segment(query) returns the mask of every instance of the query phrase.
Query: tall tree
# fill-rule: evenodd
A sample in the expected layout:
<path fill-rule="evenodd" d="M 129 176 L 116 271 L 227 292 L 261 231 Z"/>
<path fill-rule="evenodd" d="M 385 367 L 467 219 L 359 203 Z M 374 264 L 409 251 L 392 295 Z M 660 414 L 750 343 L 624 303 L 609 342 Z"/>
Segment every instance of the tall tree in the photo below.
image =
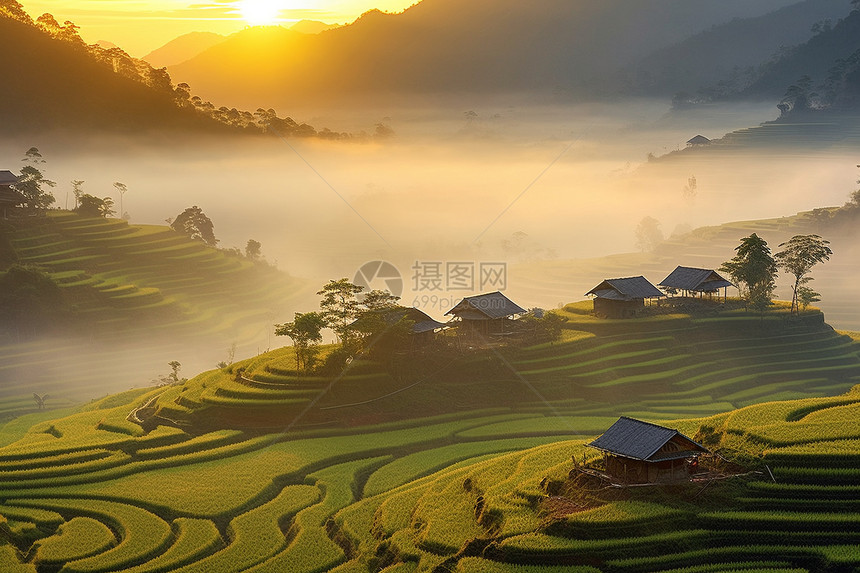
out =
<path fill-rule="evenodd" d="M 124 195 L 128 189 L 126 184 L 119 182 L 114 182 L 113 186 L 120 195 L 120 210 L 119 214 L 121 219 L 127 219 L 126 214 L 123 207 L 123 203 Z"/>
<path fill-rule="evenodd" d="M 320 307 L 327 324 L 336 334 L 342 343 L 346 343 L 348 339 L 349 324 L 356 319 L 360 310 L 359 303 L 356 297 L 364 287 L 351 283 L 346 277 L 338 280 L 330 280 L 317 294 L 323 297 L 320 303 Z"/>
<path fill-rule="evenodd" d="M 791 310 L 796 313 L 799 309 L 799 296 L 806 281 L 803 281 L 816 264 L 829 260 L 832 251 L 829 246 L 829 241 L 823 239 L 819 235 L 796 235 L 786 242 L 779 244 L 782 250 L 775 254 L 775 259 L 780 268 L 795 276 Z"/>
<path fill-rule="evenodd" d="M 659 244 L 663 241 L 664 237 L 660 222 L 652 217 L 646 216 L 640 222 L 635 230 L 636 244 L 637 248 L 643 252 L 649 252 L 654 251 Z"/>
<path fill-rule="evenodd" d="M 54 187 L 56 183 L 45 178 L 41 169 L 37 166 L 46 163 L 37 147 L 31 147 L 25 154 L 23 161 L 29 164 L 21 168 L 21 178 L 12 186 L 25 197 L 25 206 L 32 211 L 45 210 L 56 201 L 54 196 L 43 187 Z"/>
<path fill-rule="evenodd" d="M 740 285 L 745 285 L 745 297 L 748 303 L 761 310 L 770 303 L 775 287 L 775 279 L 777 271 L 777 265 L 765 240 L 754 233 L 748 237 L 743 238 L 740 245 L 736 247 L 737 255 L 731 260 L 724 263 L 719 269 L 730 275 L 735 282 Z"/>
<path fill-rule="evenodd" d="M 201 241 L 210 247 L 215 247 L 218 242 L 214 234 L 214 225 L 210 219 L 205 215 L 200 207 L 195 206 L 186 209 L 175 218 L 170 224 L 171 228 L 190 237 L 191 239 Z"/>
<path fill-rule="evenodd" d="M 260 258 L 261 254 L 261 243 L 253 239 L 248 239 L 245 249 L 245 255 L 248 259 L 256 261 Z"/>
<path fill-rule="evenodd" d="M 287 323 L 275 325 L 275 335 L 280 336 L 287 336 L 293 340 L 298 372 L 308 372 L 313 367 L 317 353 L 316 345 L 322 341 L 321 330 L 327 325 L 323 314 L 319 312 L 309 312 L 307 313 L 296 313 L 294 321 Z"/>

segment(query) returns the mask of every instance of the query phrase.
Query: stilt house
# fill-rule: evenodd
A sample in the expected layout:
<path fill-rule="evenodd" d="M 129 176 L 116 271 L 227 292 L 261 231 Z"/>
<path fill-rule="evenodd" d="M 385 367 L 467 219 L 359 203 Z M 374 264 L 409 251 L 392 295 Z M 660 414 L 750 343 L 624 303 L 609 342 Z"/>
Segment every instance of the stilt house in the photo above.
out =
<path fill-rule="evenodd" d="M 17 191 L 12 189 L 12 185 L 18 182 L 18 177 L 14 175 L 11 171 L 5 170 L 0 170 L 0 216 L 5 219 L 9 216 L 13 208 L 20 204 L 24 201 L 24 197 Z"/>
<path fill-rule="evenodd" d="M 679 266 L 658 285 L 671 294 L 681 291 L 685 296 L 701 296 L 706 295 L 710 296 L 715 293 L 719 293 L 719 289 L 724 289 L 724 297 L 727 297 L 727 288 L 735 285 L 713 270 Z"/>
<path fill-rule="evenodd" d="M 706 448 L 676 430 L 622 416 L 601 436 L 587 445 L 604 453 L 605 472 L 610 479 L 626 484 L 668 483 L 688 480 L 698 465 L 698 456 L 710 452 Z"/>
<path fill-rule="evenodd" d="M 634 318 L 645 306 L 645 301 L 666 296 L 643 276 L 625 278 L 609 279 L 605 280 L 586 294 L 594 296 L 594 310 L 595 314 L 609 318 Z"/>
<path fill-rule="evenodd" d="M 483 336 L 509 334 L 513 329 L 512 323 L 517 316 L 528 312 L 498 291 L 494 292 L 465 298 L 447 312 L 445 316 L 453 316 L 463 334 L 468 335 L 472 334 Z"/>

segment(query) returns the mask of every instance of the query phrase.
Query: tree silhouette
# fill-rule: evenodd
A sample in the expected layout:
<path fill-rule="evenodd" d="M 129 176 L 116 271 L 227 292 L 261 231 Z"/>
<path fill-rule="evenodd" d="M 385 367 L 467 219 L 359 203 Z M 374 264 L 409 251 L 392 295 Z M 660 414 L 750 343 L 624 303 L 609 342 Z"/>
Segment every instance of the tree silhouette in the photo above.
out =
<path fill-rule="evenodd" d="M 218 242 L 214 234 L 214 226 L 211 220 L 205 215 L 200 207 L 195 206 L 186 209 L 175 218 L 170 224 L 171 228 L 176 231 L 184 234 L 194 240 L 198 240 L 211 247 L 215 247 Z"/>
<path fill-rule="evenodd" d="M 21 177 L 12 187 L 24 196 L 24 204 L 31 211 L 45 210 L 56 201 L 54 196 L 42 187 L 54 187 L 56 183 L 45 178 L 38 165 L 46 163 L 37 147 L 31 147 L 25 154 L 23 161 L 29 164 L 21 169 Z"/>
<path fill-rule="evenodd" d="M 731 260 L 724 263 L 719 269 L 730 275 L 735 282 L 740 285 L 746 285 L 746 301 L 754 308 L 762 310 L 769 305 L 775 288 L 775 278 L 777 271 L 777 265 L 765 240 L 754 233 L 748 237 L 743 238 L 740 245 L 736 247 L 737 255 Z"/>
<path fill-rule="evenodd" d="M 795 276 L 791 310 L 796 313 L 799 309 L 800 288 L 804 288 L 806 276 L 816 264 L 829 260 L 832 251 L 829 246 L 829 241 L 822 239 L 819 235 L 796 235 L 786 242 L 780 244 L 779 247 L 785 247 L 781 251 L 775 254 L 775 259 L 780 268 Z M 803 296 L 810 302 L 818 293 L 804 291 Z"/>

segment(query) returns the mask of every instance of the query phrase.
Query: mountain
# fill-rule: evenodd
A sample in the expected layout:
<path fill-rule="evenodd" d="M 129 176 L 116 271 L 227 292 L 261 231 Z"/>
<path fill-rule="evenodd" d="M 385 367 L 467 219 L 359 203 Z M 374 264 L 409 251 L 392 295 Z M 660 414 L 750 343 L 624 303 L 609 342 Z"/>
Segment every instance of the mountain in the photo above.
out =
<path fill-rule="evenodd" d="M 221 128 L 216 122 L 192 110 L 178 108 L 168 75 L 150 69 L 142 76 L 134 66 L 134 61 L 118 49 L 107 50 L 87 46 L 67 27 L 59 27 L 53 19 L 42 22 L 42 28 L 22 16 L 15 18 L 0 9 L 0 75 L 3 85 L 0 95 L 0 122 L 4 133 L 23 131 L 33 132 L 62 129 L 71 131 L 80 129 L 128 132 L 165 129 Z M 127 76 L 116 71 L 131 66 Z M 45 30 L 49 28 L 57 32 L 57 37 Z M 96 60 L 96 54 L 104 60 Z"/>
<path fill-rule="evenodd" d="M 326 100 L 375 100 L 383 93 L 396 96 L 458 92 L 487 93 L 502 91 L 561 91 L 577 94 L 600 94 L 616 89 L 607 79 L 619 67 L 636 61 L 642 55 L 678 42 L 697 32 L 736 17 L 757 16 L 792 3 L 787 0 L 769 0 L 752 3 L 741 0 L 642 0 L 634 3 L 624 0 L 540 0 L 528 3 L 511 0 L 425 0 L 396 15 L 371 10 L 352 24 L 313 37 L 270 28 L 247 29 L 185 63 L 170 68 L 174 79 L 188 83 L 206 97 L 234 105 L 251 105 L 264 99 L 282 106 Z"/>
<path fill-rule="evenodd" d="M 813 35 L 813 28 L 827 28 L 829 22 L 835 22 L 849 13 L 849 4 L 844 0 L 806 0 L 765 15 L 742 19 L 738 18 L 695 35 L 679 43 L 649 55 L 629 70 L 632 87 L 647 94 L 658 95 L 670 95 L 680 91 L 694 92 L 703 86 L 714 84 L 738 74 L 749 73 L 777 53 L 782 48 L 807 42 Z"/>
<path fill-rule="evenodd" d="M 326 24 L 328 23 L 313 20 L 301 20 L 289 27 L 290 30 L 305 34 L 317 34 L 322 32 L 340 27 L 338 24 Z"/>
<path fill-rule="evenodd" d="M 226 37 L 218 34 L 207 32 L 193 32 L 178 37 L 141 58 L 156 68 L 169 67 L 183 62 L 224 41 Z"/>
<path fill-rule="evenodd" d="M 830 28 L 826 28 L 807 42 L 788 51 L 779 59 L 764 66 L 758 77 L 741 95 L 750 97 L 773 98 L 801 96 L 810 98 L 810 106 L 829 105 L 845 99 L 853 100 L 856 107 L 860 95 L 860 11 L 860 7 Z M 800 80 L 807 75 L 809 80 Z M 850 105 L 846 100 L 841 105 Z M 811 101 L 817 98 L 821 101 Z"/>

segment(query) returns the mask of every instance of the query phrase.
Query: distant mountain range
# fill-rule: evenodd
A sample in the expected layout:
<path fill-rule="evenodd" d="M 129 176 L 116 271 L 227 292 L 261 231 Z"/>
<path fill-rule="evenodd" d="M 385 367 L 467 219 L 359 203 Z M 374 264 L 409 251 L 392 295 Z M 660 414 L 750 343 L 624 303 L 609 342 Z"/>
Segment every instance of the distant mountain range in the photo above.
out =
<path fill-rule="evenodd" d="M 180 64 L 191 59 L 210 48 L 225 41 L 228 36 L 207 32 L 192 32 L 178 37 L 141 58 L 156 68 L 168 67 Z M 312 20 L 301 20 L 286 28 L 295 32 L 312 35 L 340 27 L 338 25 Z"/>
<path fill-rule="evenodd" d="M 489 93 L 543 90 L 578 95 L 616 94 L 619 87 L 618 68 L 636 63 L 642 56 L 686 39 L 692 35 L 737 17 L 757 17 L 794 3 L 790 0 L 727 0 L 716 2 L 709 0 L 603 0 L 538 0 L 527 3 L 516 0 L 425 0 L 398 14 L 370 11 L 350 25 L 309 37 L 279 28 L 253 28 L 240 32 L 188 61 L 170 68 L 173 77 L 215 101 L 246 105 L 263 100 L 282 107 L 326 100 L 376 100 L 385 93 L 397 97 L 457 92 Z"/>
<path fill-rule="evenodd" d="M 168 67 L 189 60 L 207 49 L 224 41 L 227 36 L 208 32 L 193 32 L 178 37 L 141 58 L 156 68 Z"/>
<path fill-rule="evenodd" d="M 628 83 L 631 90 L 647 94 L 665 95 L 683 91 L 694 93 L 699 89 L 722 81 L 728 83 L 739 80 L 738 76 L 751 77 L 762 63 L 779 56 L 780 52 L 809 40 L 814 34 L 813 30 L 823 30 L 848 14 L 850 8 L 847 0 L 806 0 L 764 15 L 750 18 L 738 18 L 699 33 L 677 44 L 658 50 L 627 69 Z"/>

